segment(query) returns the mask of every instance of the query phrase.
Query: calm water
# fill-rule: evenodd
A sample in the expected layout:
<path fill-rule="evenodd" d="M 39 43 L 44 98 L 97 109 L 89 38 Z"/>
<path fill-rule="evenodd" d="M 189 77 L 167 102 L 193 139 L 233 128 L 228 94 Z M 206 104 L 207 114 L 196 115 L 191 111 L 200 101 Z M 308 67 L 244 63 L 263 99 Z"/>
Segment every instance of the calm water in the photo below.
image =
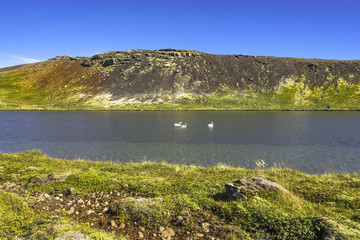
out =
<path fill-rule="evenodd" d="M 134 162 L 146 160 L 161 162 L 192 164 L 206 166 L 216 165 L 220 162 L 235 166 L 255 168 L 255 159 L 263 159 L 269 167 L 276 163 L 288 167 L 311 173 L 320 173 L 337 171 L 342 172 L 360 172 L 360 113 L 356 112 L 0 112 L 0 152 L 17 152 L 34 149 L 42 151 L 52 157 L 74 159 L 88 159 L 97 161 Z M 173 123 L 181 121 L 187 123 L 187 129 L 174 128 Z M 215 126 L 210 130 L 206 124 L 214 120 Z"/>

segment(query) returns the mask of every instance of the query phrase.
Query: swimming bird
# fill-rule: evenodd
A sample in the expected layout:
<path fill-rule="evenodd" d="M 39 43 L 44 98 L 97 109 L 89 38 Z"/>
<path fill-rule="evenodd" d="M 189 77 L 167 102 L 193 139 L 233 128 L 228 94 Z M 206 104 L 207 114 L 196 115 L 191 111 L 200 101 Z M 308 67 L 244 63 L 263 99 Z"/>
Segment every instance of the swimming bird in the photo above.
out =
<path fill-rule="evenodd" d="M 180 127 L 182 122 L 178 122 L 180 123 L 175 123 L 174 126 L 176 127 Z"/>
<path fill-rule="evenodd" d="M 208 124 L 209 129 L 210 128 L 213 128 L 214 126 L 213 120 L 212 122 Z"/>
<path fill-rule="evenodd" d="M 182 128 L 187 128 L 187 123 L 186 123 L 182 125 L 179 126 Z"/>

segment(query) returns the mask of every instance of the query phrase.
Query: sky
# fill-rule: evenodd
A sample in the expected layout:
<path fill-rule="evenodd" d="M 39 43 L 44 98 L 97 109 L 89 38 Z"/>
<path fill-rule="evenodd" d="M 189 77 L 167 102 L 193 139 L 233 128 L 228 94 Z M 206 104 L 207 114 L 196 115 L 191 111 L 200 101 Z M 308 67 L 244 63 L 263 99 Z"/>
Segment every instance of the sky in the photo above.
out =
<path fill-rule="evenodd" d="M 0 68 L 10 66 L 46 60 L 58 56 L 92 56 L 98 53 L 136 49 L 156 50 L 166 48 L 195 50 L 212 54 L 242 54 L 246 55 L 349 60 L 360 59 L 360 0 L 216 0 L 65 0 L 0 0 Z"/>

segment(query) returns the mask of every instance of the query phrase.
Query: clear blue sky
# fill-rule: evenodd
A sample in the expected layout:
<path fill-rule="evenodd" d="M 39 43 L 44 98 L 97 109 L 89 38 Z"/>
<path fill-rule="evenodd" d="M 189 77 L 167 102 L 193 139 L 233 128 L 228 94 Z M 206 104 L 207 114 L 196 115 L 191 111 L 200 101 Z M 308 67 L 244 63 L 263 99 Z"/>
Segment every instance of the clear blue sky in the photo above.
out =
<path fill-rule="evenodd" d="M 240 54 L 264 56 L 337 59 L 347 60 L 360 59 L 360 0 L 217 0 L 104 0 L 0 0 L 0 67 L 15 65 L 38 60 L 45 60 L 59 55 L 80 56 L 89 56 L 108 51 L 138 49 L 154 50 L 164 48 L 188 49 L 217 54 Z"/>

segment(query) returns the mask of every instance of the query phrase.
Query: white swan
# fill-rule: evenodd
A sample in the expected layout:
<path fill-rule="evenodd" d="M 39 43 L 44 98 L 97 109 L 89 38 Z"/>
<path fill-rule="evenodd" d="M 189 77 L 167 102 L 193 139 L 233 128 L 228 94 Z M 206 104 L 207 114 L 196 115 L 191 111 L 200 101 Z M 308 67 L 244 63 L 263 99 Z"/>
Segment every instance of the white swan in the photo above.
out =
<path fill-rule="evenodd" d="M 182 125 L 179 126 L 182 128 L 187 128 L 187 123 L 186 123 Z"/>
<path fill-rule="evenodd" d="M 212 122 L 208 124 L 209 129 L 210 128 L 213 128 L 214 126 L 213 120 Z"/>
<path fill-rule="evenodd" d="M 178 122 L 180 123 L 175 123 L 174 126 L 176 127 L 180 127 L 182 122 Z"/>

